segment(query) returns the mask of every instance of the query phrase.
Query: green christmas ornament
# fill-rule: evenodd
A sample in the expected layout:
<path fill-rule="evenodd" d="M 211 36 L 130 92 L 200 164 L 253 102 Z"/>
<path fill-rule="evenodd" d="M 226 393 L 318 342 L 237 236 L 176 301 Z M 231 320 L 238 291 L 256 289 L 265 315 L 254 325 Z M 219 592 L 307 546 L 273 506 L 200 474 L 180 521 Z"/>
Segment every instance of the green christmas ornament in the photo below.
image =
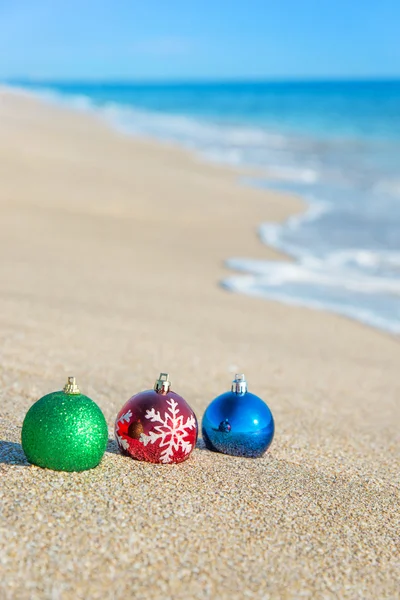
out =
<path fill-rule="evenodd" d="M 59 471 L 82 471 L 96 467 L 100 462 L 104 454 L 108 439 L 108 430 L 105 418 L 99 407 L 90 398 L 81 394 L 74 377 L 69 377 L 66 385 L 63 390 L 51 393 L 41 398 L 30 408 L 25 417 L 22 429 L 22 447 L 29 462 L 41 467 Z"/>

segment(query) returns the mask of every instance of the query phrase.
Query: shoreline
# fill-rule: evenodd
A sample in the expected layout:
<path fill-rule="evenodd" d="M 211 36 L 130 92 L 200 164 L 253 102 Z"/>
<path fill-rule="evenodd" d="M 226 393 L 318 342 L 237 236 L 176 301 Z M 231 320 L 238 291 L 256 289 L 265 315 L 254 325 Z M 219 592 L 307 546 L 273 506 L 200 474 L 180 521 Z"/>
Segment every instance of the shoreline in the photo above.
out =
<path fill-rule="evenodd" d="M 207 159 L 198 152 L 185 147 L 177 143 L 129 133 L 117 128 L 117 126 L 105 118 L 101 111 L 97 111 L 94 107 L 80 107 L 71 105 L 60 98 L 53 98 L 22 88 L 4 85 L 0 85 L 0 108 L 2 95 L 24 100 L 40 106 L 46 106 L 57 115 L 74 115 L 79 118 L 86 118 L 113 133 L 144 147 L 148 151 L 161 149 L 166 152 L 175 153 L 178 160 L 183 156 L 187 162 L 214 173 L 219 178 L 225 178 L 239 188 L 244 187 L 262 195 L 271 196 L 270 200 L 274 201 L 274 223 L 280 223 L 292 216 L 304 214 L 308 211 L 309 203 L 296 194 L 280 191 L 246 183 L 242 185 L 241 178 L 251 178 L 256 179 L 260 177 L 260 172 L 257 168 L 249 166 L 234 166 Z M 295 262 L 295 259 L 283 251 L 263 242 L 260 237 L 259 230 L 263 222 L 254 223 L 254 219 L 251 220 L 251 228 L 256 238 L 253 253 L 258 249 L 257 256 L 267 255 L 270 260 L 280 260 Z M 236 271 L 225 264 L 231 257 L 222 257 L 223 272 L 231 274 Z M 219 281 L 220 286 L 226 277 Z"/>
<path fill-rule="evenodd" d="M 198 146 L 191 147 L 183 138 L 174 140 L 171 134 L 164 137 L 162 127 L 157 137 L 141 125 L 137 128 L 129 126 L 129 115 L 125 115 L 123 105 L 115 109 L 113 103 L 99 105 L 89 96 L 74 95 L 70 96 L 50 89 L 36 90 L 9 87 L 10 93 L 44 103 L 52 108 L 73 112 L 95 120 L 118 134 L 145 144 L 155 145 L 168 150 L 187 153 L 188 159 L 212 168 L 219 168 L 228 176 L 236 175 L 236 185 L 269 191 L 281 197 L 283 215 L 268 221 L 264 219 L 251 227 L 261 242 L 276 254 L 269 260 L 259 254 L 247 256 L 234 253 L 224 259 L 225 274 L 219 282 L 222 288 L 233 292 L 280 302 L 288 306 L 297 306 L 330 313 L 354 320 L 364 325 L 398 338 L 400 326 L 390 311 L 391 282 L 387 283 L 388 304 L 386 314 L 378 304 L 374 309 L 373 299 L 357 295 L 357 288 L 351 287 L 354 278 L 361 278 L 358 284 L 382 291 L 383 281 L 357 268 L 358 260 L 365 261 L 365 255 L 370 255 L 369 260 L 382 260 L 371 251 L 347 251 L 348 257 L 343 263 L 344 252 L 339 248 L 332 248 L 318 267 L 319 254 L 314 246 L 302 247 L 301 241 L 296 247 L 296 238 L 291 236 L 291 229 L 299 229 L 301 234 L 302 225 L 333 211 L 332 204 L 309 196 L 305 184 L 310 176 L 317 177 L 316 172 L 301 172 L 301 183 L 291 179 L 293 172 L 274 176 L 274 168 L 270 171 L 249 165 L 231 165 L 221 159 L 208 157 L 207 150 Z M 276 274 L 276 259 L 293 263 L 293 268 L 288 266 Z M 149 114 L 143 108 L 135 115 L 140 123 L 142 109 L 146 124 Z M 331 291 L 330 285 L 326 285 L 326 270 L 331 270 L 329 281 L 336 282 Z M 321 298 L 317 283 L 325 288 L 325 299 Z M 347 296 L 341 298 L 341 292 L 349 286 Z M 336 260 L 343 269 L 330 267 Z M 275 286 L 276 276 L 281 279 L 281 285 Z M 314 266 L 310 266 L 308 258 L 314 259 Z M 303 281 L 303 289 L 296 284 Z M 158 116 L 155 112 L 153 116 L 157 121 Z M 297 200 L 297 205 L 293 205 L 293 199 Z M 386 300 L 384 295 L 379 302 Z M 285 235 L 289 236 L 285 243 Z"/>
<path fill-rule="evenodd" d="M 281 220 L 302 207 L 296 197 L 239 186 L 236 172 L 202 163 L 184 151 L 123 136 L 88 116 L 2 93 L 0 104 L 0 392 L 0 501 L 4 507 L 0 519 L 1 588 L 4 597 L 125 598 L 127 589 L 138 598 L 201 598 L 242 599 L 244 585 L 249 598 L 289 596 L 391 598 L 397 590 L 397 552 L 400 505 L 398 485 L 399 343 L 380 332 L 335 315 L 226 292 L 216 284 L 226 275 L 223 258 L 236 255 L 269 258 L 280 256 L 259 241 L 254 230 L 262 220 Z M 189 460 L 174 469 L 139 463 L 116 453 L 113 441 L 100 466 L 92 471 L 71 474 L 51 472 L 27 465 L 20 446 L 20 430 L 24 415 L 34 400 L 63 386 L 67 375 L 76 375 L 81 391 L 96 401 L 105 414 L 110 431 L 119 408 L 136 392 L 150 387 L 160 371 L 169 371 L 174 389 L 188 400 L 200 420 L 211 399 L 229 388 L 235 370 L 246 373 L 250 390 L 266 400 L 276 420 L 276 434 L 270 450 L 263 459 L 244 460 L 208 452 L 200 443 Z"/>

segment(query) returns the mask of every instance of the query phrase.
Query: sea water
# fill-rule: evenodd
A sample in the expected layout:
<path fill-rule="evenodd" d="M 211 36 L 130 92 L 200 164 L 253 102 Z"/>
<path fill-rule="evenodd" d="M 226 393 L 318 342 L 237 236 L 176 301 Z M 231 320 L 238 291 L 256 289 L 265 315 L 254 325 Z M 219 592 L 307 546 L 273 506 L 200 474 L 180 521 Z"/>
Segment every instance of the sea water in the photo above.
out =
<path fill-rule="evenodd" d="M 231 164 L 255 166 L 261 176 L 256 180 L 244 180 L 245 184 L 293 192 L 306 200 L 308 209 L 280 224 L 267 222 L 260 224 L 259 234 L 262 241 L 290 256 L 293 262 L 255 260 L 250 256 L 231 257 L 226 263 L 238 273 L 222 282 L 227 289 L 289 303 L 333 311 L 396 334 L 400 333 L 400 81 L 319 82 L 142 84 L 120 83 L 73 83 L 19 84 L 53 100 L 66 102 L 82 110 L 96 110 L 114 126 L 128 134 L 149 136 L 193 149 L 209 160 Z"/>

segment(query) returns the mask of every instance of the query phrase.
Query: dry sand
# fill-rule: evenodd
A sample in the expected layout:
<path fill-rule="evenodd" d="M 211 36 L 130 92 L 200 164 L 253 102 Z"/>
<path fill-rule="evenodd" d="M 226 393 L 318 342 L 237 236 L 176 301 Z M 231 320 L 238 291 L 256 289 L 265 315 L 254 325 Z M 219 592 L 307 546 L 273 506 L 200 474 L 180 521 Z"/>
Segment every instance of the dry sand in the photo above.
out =
<path fill-rule="evenodd" d="M 336 316 L 227 293 L 217 284 L 227 273 L 223 260 L 232 256 L 281 258 L 258 241 L 255 228 L 264 220 L 281 220 L 303 207 L 297 198 L 244 188 L 233 171 L 205 164 L 182 151 L 118 135 L 89 115 L 77 114 L 3 91 L 0 98 L 0 501 L 0 599 L 192 599 L 399 598 L 399 375 L 400 345 L 396 339 Z M 276 437 L 266 457 L 254 461 L 210 453 L 200 443 L 188 461 L 178 466 L 153 466 L 119 456 L 113 441 L 99 468 L 79 474 L 56 473 L 27 465 L 20 447 L 20 431 L 25 412 L 38 397 L 62 387 L 68 374 L 76 375 L 82 391 L 99 403 L 111 428 L 117 411 L 134 392 L 150 387 L 160 371 L 169 371 L 174 389 L 188 399 L 200 418 L 209 400 L 228 388 L 235 370 L 245 371 L 251 390 L 267 400 L 276 418 Z"/>

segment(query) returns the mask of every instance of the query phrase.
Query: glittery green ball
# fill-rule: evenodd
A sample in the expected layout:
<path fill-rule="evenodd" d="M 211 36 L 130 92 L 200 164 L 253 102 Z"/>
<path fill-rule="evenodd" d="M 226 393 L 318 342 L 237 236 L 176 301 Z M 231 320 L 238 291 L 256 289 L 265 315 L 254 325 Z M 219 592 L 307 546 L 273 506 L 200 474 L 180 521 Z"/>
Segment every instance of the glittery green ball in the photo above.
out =
<path fill-rule="evenodd" d="M 22 429 L 22 447 L 29 462 L 41 467 L 59 471 L 82 471 L 96 467 L 102 459 L 106 448 L 108 437 L 107 425 L 103 414 L 98 406 L 87 396 L 80 394 L 67 394 L 62 391 L 57 391 L 41 398 L 30 408 L 25 417 Z"/>

